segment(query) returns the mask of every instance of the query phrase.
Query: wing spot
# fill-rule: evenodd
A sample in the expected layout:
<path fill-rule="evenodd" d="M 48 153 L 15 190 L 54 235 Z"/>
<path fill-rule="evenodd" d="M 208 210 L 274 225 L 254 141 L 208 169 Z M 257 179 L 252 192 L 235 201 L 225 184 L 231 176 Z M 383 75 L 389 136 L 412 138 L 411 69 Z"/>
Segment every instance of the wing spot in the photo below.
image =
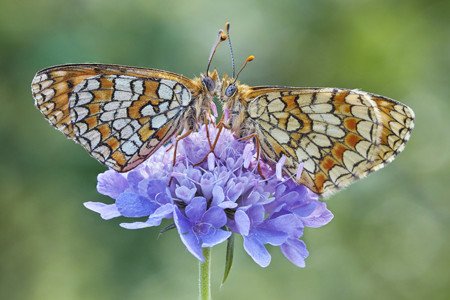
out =
<path fill-rule="evenodd" d="M 160 128 L 166 124 L 168 120 L 167 119 L 164 115 L 158 115 L 151 119 L 152 128 L 156 129 Z"/>
<path fill-rule="evenodd" d="M 302 127 L 301 120 L 297 119 L 295 116 L 291 115 L 292 116 L 289 116 L 287 124 L 287 130 L 290 131 L 297 131 Z"/>
<path fill-rule="evenodd" d="M 269 101 L 268 107 L 268 111 L 271 112 L 280 112 L 284 110 L 286 106 L 286 105 L 281 99 L 277 98 L 276 99 L 270 102 Z"/>

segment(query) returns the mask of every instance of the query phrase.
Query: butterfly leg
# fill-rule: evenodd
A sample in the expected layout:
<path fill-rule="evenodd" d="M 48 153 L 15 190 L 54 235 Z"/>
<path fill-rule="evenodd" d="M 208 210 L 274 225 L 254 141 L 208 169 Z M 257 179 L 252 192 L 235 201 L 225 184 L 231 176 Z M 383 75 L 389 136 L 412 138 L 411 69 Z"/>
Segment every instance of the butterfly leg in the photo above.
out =
<path fill-rule="evenodd" d="M 209 154 L 210 153 L 214 153 L 214 155 L 215 155 L 214 151 L 218 141 L 221 133 L 224 127 L 226 128 L 230 128 L 224 124 L 222 120 L 216 125 L 216 127 L 218 130 L 215 137 L 214 141 L 212 145 L 210 145 L 210 151 L 206 154 L 204 158 L 194 165 L 195 166 L 197 166 L 203 163 L 207 158 Z"/>
<path fill-rule="evenodd" d="M 178 145 L 178 142 L 183 139 L 187 137 L 191 134 L 193 130 L 190 129 L 184 133 L 176 137 L 175 146 L 173 146 L 173 142 L 167 151 L 166 149 L 166 153 L 167 152 L 173 147 L 174 147 L 173 162 L 173 166 L 175 166 L 176 161 L 176 157 Z M 170 186 L 174 177 L 172 176 L 171 175 L 168 185 Z"/>
<path fill-rule="evenodd" d="M 213 149 L 212 146 L 211 140 L 210 140 L 209 123 L 210 120 L 208 120 L 208 116 L 205 114 L 204 124 L 205 124 L 206 135 L 208 142 L 209 145 L 211 150 Z"/>
<path fill-rule="evenodd" d="M 173 148 L 173 144 L 169 144 L 171 145 L 164 151 L 166 152 L 168 152 Z"/>
<path fill-rule="evenodd" d="M 260 142 L 259 138 L 256 135 L 255 140 L 256 147 L 257 163 L 257 167 L 259 175 L 264 179 L 265 179 L 265 177 L 262 172 L 260 161 L 261 158 L 260 153 L 261 149 Z"/>
<path fill-rule="evenodd" d="M 190 129 L 184 133 L 178 136 L 177 136 L 174 148 L 173 161 L 173 166 L 175 165 L 176 161 L 176 157 L 178 145 L 178 142 L 183 139 L 189 136 L 192 132 L 192 130 Z"/>
<path fill-rule="evenodd" d="M 262 173 L 262 171 L 260 163 L 260 142 L 259 138 L 256 133 L 255 133 L 239 138 L 238 141 L 246 141 L 252 139 L 256 140 L 255 141 L 256 150 L 257 166 L 258 173 L 259 173 L 261 177 L 265 178 Z"/>
<path fill-rule="evenodd" d="M 223 122 L 219 122 L 216 127 L 217 129 L 218 127 L 218 130 L 215 137 L 213 144 L 211 146 L 211 150 L 213 153 L 216 146 L 221 133 L 224 127 L 227 128 Z"/>

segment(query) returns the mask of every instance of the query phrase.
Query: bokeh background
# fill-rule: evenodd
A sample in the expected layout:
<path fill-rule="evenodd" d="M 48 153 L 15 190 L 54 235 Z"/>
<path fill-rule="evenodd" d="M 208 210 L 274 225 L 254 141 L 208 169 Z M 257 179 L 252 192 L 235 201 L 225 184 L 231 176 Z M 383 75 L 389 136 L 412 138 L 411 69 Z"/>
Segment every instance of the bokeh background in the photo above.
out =
<path fill-rule="evenodd" d="M 190 76 L 197 75 L 205 69 L 208 55 L 218 29 L 227 21 L 231 21 L 233 42 L 238 65 L 250 53 L 257 57 L 242 74 L 241 81 L 254 85 L 320 86 L 357 88 L 389 96 L 410 105 L 417 114 L 416 128 L 406 149 L 394 163 L 328 200 L 329 207 L 335 214 L 334 220 L 324 228 L 307 230 L 305 237 L 310 253 L 305 270 L 295 268 L 275 248 L 271 265 L 265 269 L 258 267 L 242 249 L 242 240 L 237 240 L 234 265 L 228 282 L 219 289 L 224 263 L 225 245 L 213 249 L 213 298 L 219 299 L 450 299 L 449 195 L 450 191 L 450 72 L 450 1 L 401 1 L 375 0 L 312 1 L 157 1 L 43 0 L 25 1 L 1 0 L 0 8 L 0 299 L 197 299 L 197 262 L 185 249 L 174 230 L 157 239 L 158 228 L 130 232 L 117 226 L 120 221 L 102 221 L 99 216 L 83 207 L 83 201 L 106 200 L 96 193 L 96 175 L 105 170 L 80 147 L 49 126 L 34 106 L 30 91 L 30 82 L 37 70 L 56 64 L 90 62 L 112 63 L 164 69 Z M 230 72 L 228 50 L 222 46 L 213 65 L 223 72 Z"/>

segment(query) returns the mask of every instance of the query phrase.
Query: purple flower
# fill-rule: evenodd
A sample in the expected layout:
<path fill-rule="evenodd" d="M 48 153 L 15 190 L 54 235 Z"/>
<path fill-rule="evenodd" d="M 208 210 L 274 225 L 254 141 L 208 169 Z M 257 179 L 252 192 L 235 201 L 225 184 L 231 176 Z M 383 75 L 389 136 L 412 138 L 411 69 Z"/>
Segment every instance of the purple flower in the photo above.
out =
<path fill-rule="evenodd" d="M 238 141 L 229 130 L 223 130 L 215 147 L 214 153 L 210 153 L 210 144 L 215 138 L 217 130 L 214 126 L 209 126 L 210 142 L 207 138 L 206 127 L 202 126 L 200 130 L 179 141 L 176 163 L 172 166 L 173 146 L 162 147 L 143 163 L 133 170 L 123 174 L 110 170 L 99 175 L 97 188 L 99 192 L 114 199 L 114 203 L 86 202 L 85 207 L 100 214 L 103 219 L 111 219 L 117 217 L 124 217 L 134 221 L 119 224 L 125 229 L 136 229 L 157 226 L 165 219 L 173 222 L 187 250 L 203 262 L 202 248 L 214 246 L 227 240 L 233 232 L 243 237 L 245 250 L 255 262 L 264 267 L 269 265 L 271 258 L 267 246 L 279 247 L 283 255 L 294 264 L 303 268 L 308 254 L 305 243 L 301 240 L 305 227 L 317 228 L 326 224 L 334 217 L 324 203 L 318 200 L 318 196 L 306 188 L 283 176 L 284 157 L 275 165 L 270 165 L 262 161 L 257 162 L 254 145 L 250 142 Z M 264 178 L 258 172 L 258 162 L 262 173 Z"/>

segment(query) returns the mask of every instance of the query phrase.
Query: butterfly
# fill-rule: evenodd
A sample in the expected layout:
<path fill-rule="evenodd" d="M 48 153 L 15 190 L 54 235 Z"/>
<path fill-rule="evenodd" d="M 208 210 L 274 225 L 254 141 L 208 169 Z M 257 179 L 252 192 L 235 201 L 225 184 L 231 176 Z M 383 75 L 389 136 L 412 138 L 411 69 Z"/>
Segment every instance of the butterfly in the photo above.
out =
<path fill-rule="evenodd" d="M 218 71 L 208 72 L 211 62 L 218 45 L 227 38 L 221 29 L 213 46 L 208 62 L 208 66 L 205 74 L 201 74 L 199 78 L 190 79 L 181 75 L 162 70 L 103 64 L 72 64 L 56 66 L 39 71 L 31 82 L 32 94 L 35 100 L 35 105 L 49 122 L 68 137 L 81 145 L 98 161 L 119 172 L 126 172 L 136 167 L 171 138 L 184 131 L 187 135 L 205 121 L 213 105 L 213 98 L 219 85 Z"/>
<path fill-rule="evenodd" d="M 213 97 L 217 96 L 223 104 L 224 116 L 218 128 L 228 127 L 241 138 L 255 138 L 257 150 L 266 161 L 275 163 L 284 160 L 284 172 L 314 192 L 325 197 L 391 162 L 404 148 L 414 126 L 414 112 L 407 106 L 389 98 L 357 90 L 333 88 L 307 88 L 264 86 L 252 87 L 239 83 L 236 79 L 253 56 L 249 57 L 236 75 L 228 22 L 225 33 L 221 30 L 210 54 L 206 73 L 192 80 L 181 75 L 165 71 L 115 65 L 89 64 L 62 65 L 43 70 L 37 73 L 32 83 L 32 91 L 36 106 L 51 124 L 71 139 L 80 144 L 96 159 L 107 166 L 120 172 L 126 172 L 137 166 L 174 136 L 184 132 L 177 140 L 186 136 L 207 120 L 214 106 Z M 209 72 L 211 61 L 219 44 L 228 38 L 234 74 L 219 79 L 217 71 Z M 217 133 L 212 149 L 219 139 Z"/>
<path fill-rule="evenodd" d="M 266 161 L 274 163 L 284 161 L 283 171 L 300 184 L 304 185 L 317 194 L 326 197 L 390 163 L 405 147 L 414 126 L 414 111 L 402 103 L 386 97 L 354 89 L 330 88 L 309 88 L 266 86 L 253 87 L 238 83 L 237 78 L 248 62 L 253 60 L 254 56 L 249 56 L 236 76 L 233 63 L 233 77 L 223 76 L 219 98 L 223 104 L 224 115 L 220 125 L 230 128 L 235 134 L 243 139 L 252 138 L 256 141 L 257 150 Z M 227 31 L 231 55 L 233 60 L 231 43 L 228 26 Z"/>

